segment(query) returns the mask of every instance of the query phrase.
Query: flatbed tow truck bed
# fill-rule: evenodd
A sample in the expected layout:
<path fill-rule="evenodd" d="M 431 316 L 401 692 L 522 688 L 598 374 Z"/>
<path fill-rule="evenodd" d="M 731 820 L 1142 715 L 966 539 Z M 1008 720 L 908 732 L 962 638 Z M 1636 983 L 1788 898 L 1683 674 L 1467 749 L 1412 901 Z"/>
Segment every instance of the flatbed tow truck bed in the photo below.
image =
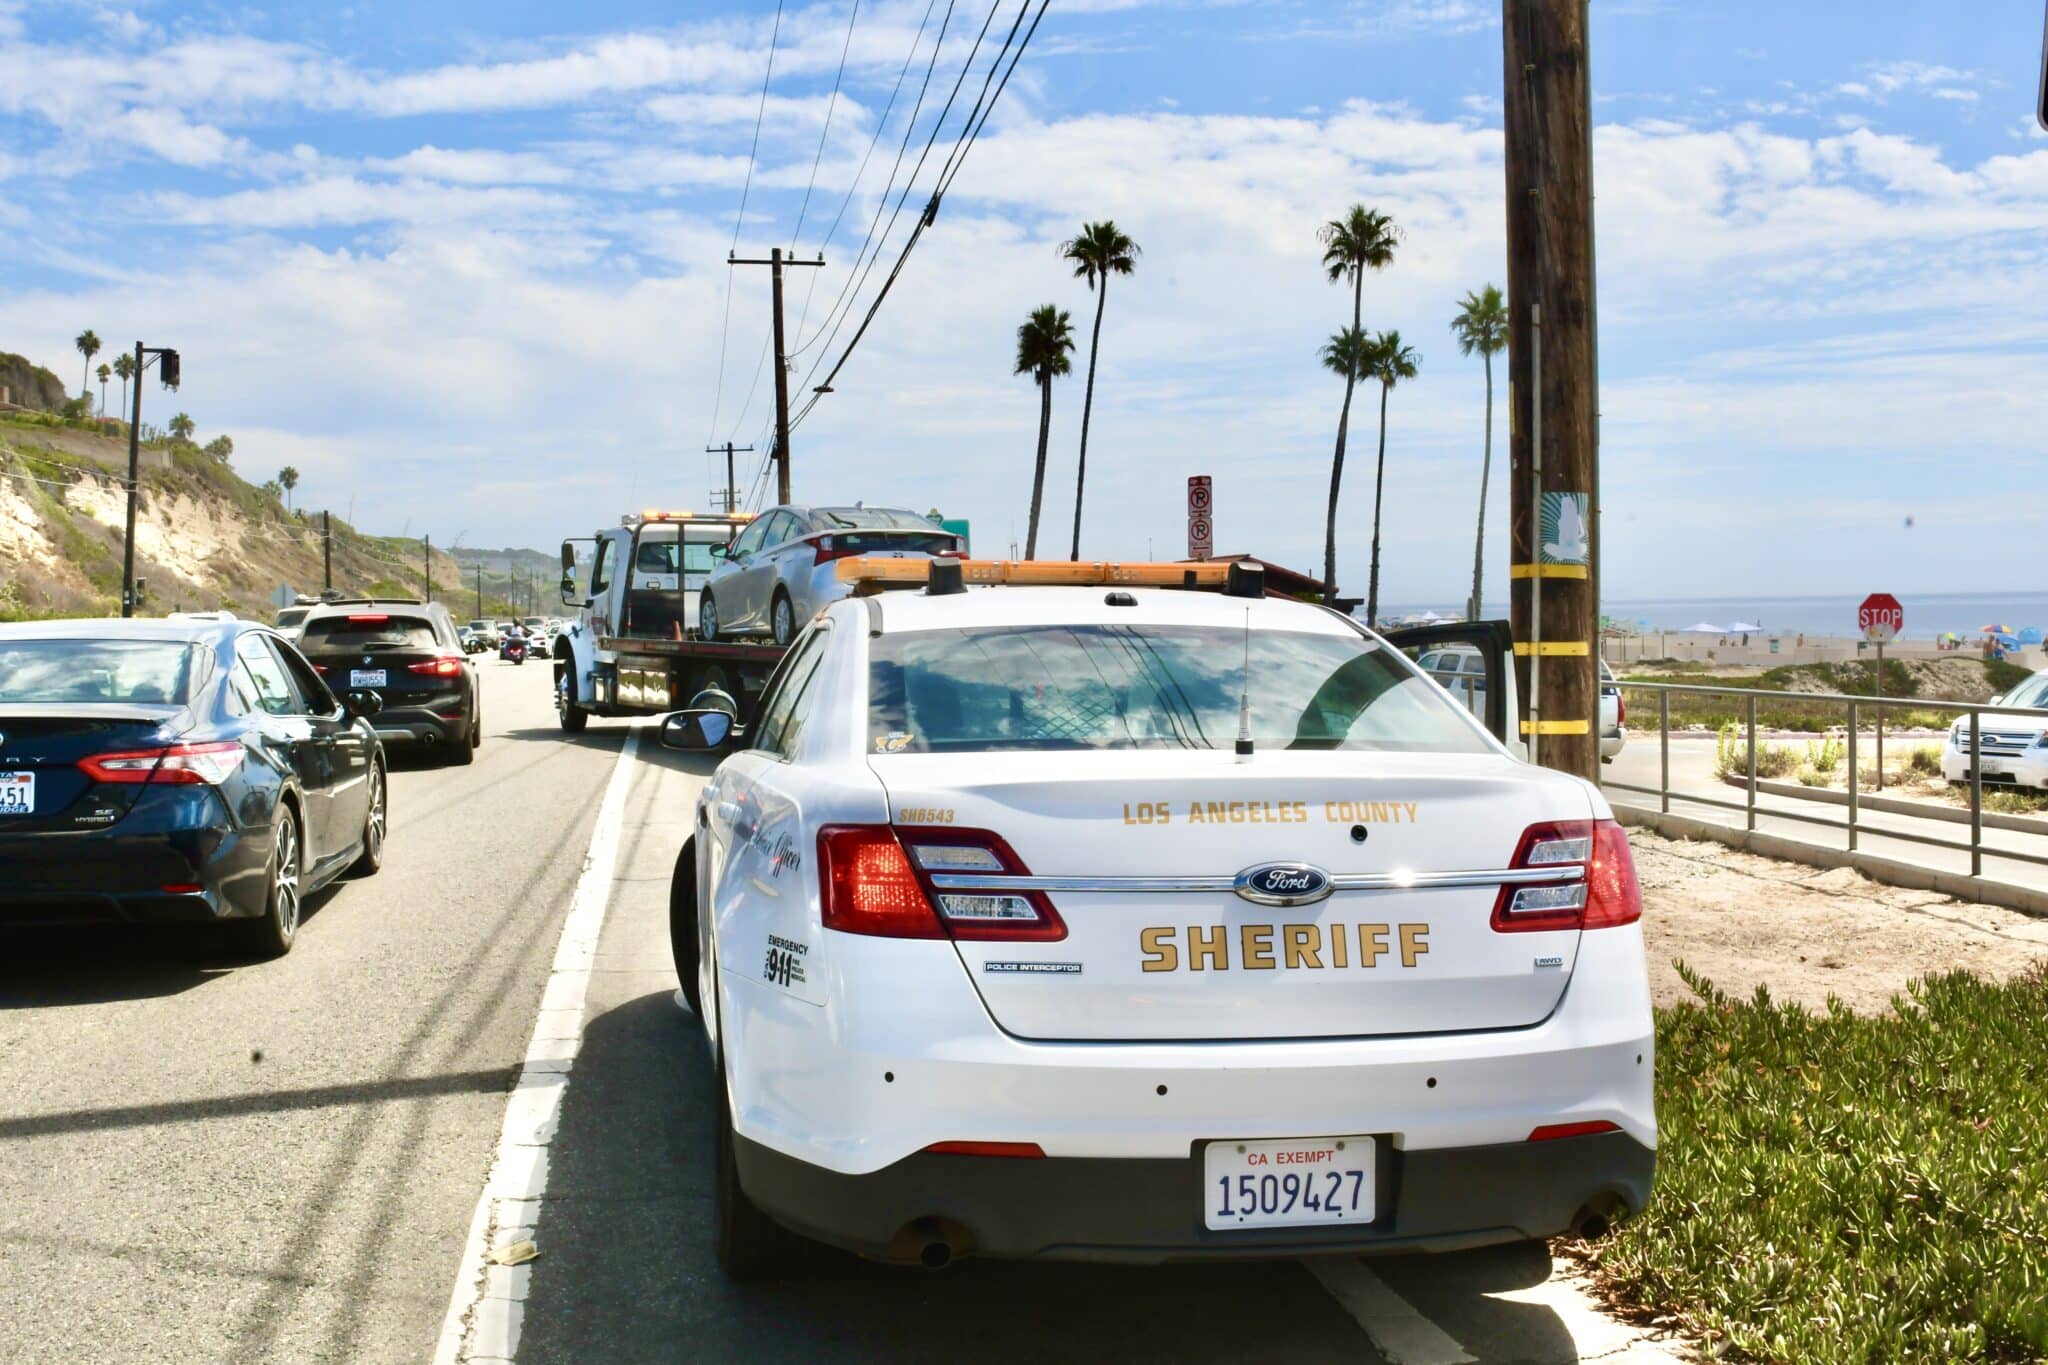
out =
<path fill-rule="evenodd" d="M 685 707 L 699 692 L 711 687 L 727 693 L 744 705 L 758 693 L 785 653 L 785 647 L 769 643 L 712 642 L 668 638 L 605 635 L 597 638 L 598 649 L 612 656 L 613 662 L 600 665 L 593 678 L 593 694 L 585 707 L 600 716 L 648 714 Z"/>

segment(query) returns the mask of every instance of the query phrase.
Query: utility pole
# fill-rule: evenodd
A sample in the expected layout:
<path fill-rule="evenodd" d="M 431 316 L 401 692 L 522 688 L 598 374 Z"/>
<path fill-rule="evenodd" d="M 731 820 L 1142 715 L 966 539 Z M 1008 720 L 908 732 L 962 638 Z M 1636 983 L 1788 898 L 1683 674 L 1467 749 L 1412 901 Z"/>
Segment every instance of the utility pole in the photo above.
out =
<path fill-rule="evenodd" d="M 333 587 L 331 554 L 332 546 L 331 512 L 323 510 L 322 516 L 323 532 L 323 591 L 331 591 Z"/>
<path fill-rule="evenodd" d="M 133 617 L 137 597 L 134 573 L 134 552 L 139 480 L 139 434 L 143 375 L 151 356 L 161 360 L 160 378 L 165 387 L 175 390 L 180 381 L 180 360 L 177 350 L 165 348 L 147 348 L 138 340 L 134 352 L 134 393 L 130 419 L 129 458 L 125 522 L 122 602 L 122 617 Z"/>
<path fill-rule="evenodd" d="M 775 371 L 776 432 L 774 456 L 777 466 L 777 503 L 791 502 L 788 391 L 788 368 L 784 333 L 783 274 L 785 267 L 822 267 L 825 263 L 821 252 L 815 260 L 807 261 L 786 257 L 781 247 L 775 247 L 768 259 L 727 257 L 729 265 L 768 265 L 772 270 L 772 325 Z"/>
<path fill-rule="evenodd" d="M 1597 670 L 1591 651 L 1598 620 L 1598 409 L 1591 127 L 1587 0 L 1503 0 L 1504 108 L 1510 322 L 1511 619 L 1523 716 L 1518 719 L 1532 761 L 1598 781 Z"/>
<path fill-rule="evenodd" d="M 730 440 L 721 445 L 707 445 L 706 453 L 718 453 L 722 450 L 725 456 L 727 477 L 724 491 L 722 495 L 723 510 L 729 514 L 737 509 L 737 496 L 734 459 L 735 452 L 750 453 L 755 449 L 751 446 L 736 447 Z M 786 481 L 783 488 L 783 501 L 787 501 Z"/>
<path fill-rule="evenodd" d="M 479 619 L 483 619 L 483 596 L 481 579 L 482 569 L 480 560 L 475 567 L 475 595 L 476 599 L 475 616 Z"/>
<path fill-rule="evenodd" d="M 430 536 L 423 534 L 423 575 L 425 587 L 425 599 L 428 603 L 432 603 L 431 552 Z"/>

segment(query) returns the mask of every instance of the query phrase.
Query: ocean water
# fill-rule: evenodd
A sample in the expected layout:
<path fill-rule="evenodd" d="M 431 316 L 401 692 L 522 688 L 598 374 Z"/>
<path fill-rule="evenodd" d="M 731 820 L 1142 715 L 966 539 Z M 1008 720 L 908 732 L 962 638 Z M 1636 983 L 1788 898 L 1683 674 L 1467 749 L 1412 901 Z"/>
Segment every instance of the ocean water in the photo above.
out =
<path fill-rule="evenodd" d="M 1860 633 L 1855 616 L 1864 594 L 1833 596 L 1689 598 L 1641 599 L 1611 598 L 1603 602 L 1602 613 L 1617 622 L 1636 623 L 1640 629 L 1677 631 L 1701 621 L 1722 626 L 1739 621 L 1760 625 L 1764 634 L 1853 637 Z M 1952 594 L 1893 591 L 1904 609 L 1903 639 L 1930 640 L 1946 631 L 1973 637 L 1987 624 L 1999 624 L 2017 631 L 2031 626 L 2048 633 L 2048 592 Z M 1386 621 L 1431 609 L 1446 616 L 1462 613 L 1462 603 L 1441 602 L 1382 606 L 1382 615 Z M 1486 617 L 1505 619 L 1509 613 L 1506 601 L 1485 603 Z"/>

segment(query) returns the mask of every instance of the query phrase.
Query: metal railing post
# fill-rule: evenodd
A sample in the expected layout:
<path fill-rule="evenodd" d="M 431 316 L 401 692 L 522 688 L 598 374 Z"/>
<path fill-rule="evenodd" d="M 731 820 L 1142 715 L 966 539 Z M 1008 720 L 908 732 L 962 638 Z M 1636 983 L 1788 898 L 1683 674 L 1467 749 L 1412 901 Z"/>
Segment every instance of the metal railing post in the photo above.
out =
<path fill-rule="evenodd" d="M 1670 709 L 1669 704 L 1670 692 L 1659 689 L 1660 707 L 1660 787 L 1661 809 L 1662 813 L 1669 813 L 1671 806 L 1669 769 L 1670 763 Z"/>
<path fill-rule="evenodd" d="M 1858 705 L 1852 699 L 1848 704 L 1848 743 L 1847 760 L 1848 804 L 1847 849 L 1852 852 L 1857 849 L 1858 834 L 1859 790 L 1857 737 L 1858 733 Z"/>
<path fill-rule="evenodd" d="M 1746 697 L 1748 728 L 1748 749 L 1746 817 L 1748 830 L 1754 831 L 1756 826 L 1757 766 L 1757 715 L 1755 694 Z"/>
<path fill-rule="evenodd" d="M 1971 838 L 1971 876 L 1982 876 L 1982 776 L 1980 738 L 1981 712 L 1971 710 L 1970 715 Z"/>

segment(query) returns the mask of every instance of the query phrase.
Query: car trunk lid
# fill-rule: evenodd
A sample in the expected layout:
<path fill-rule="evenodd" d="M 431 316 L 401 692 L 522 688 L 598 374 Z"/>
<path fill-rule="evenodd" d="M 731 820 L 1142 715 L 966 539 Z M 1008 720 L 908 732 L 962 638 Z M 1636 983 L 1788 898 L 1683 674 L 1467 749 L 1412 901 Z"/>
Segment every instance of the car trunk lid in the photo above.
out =
<path fill-rule="evenodd" d="M 0 781 L 17 789 L 11 798 L 0 798 L 0 809 L 11 810 L 27 804 L 24 814 L 0 813 L 0 836 L 41 831 L 101 828 L 113 824 L 130 809 L 143 787 L 135 783 L 97 783 L 80 765 L 81 761 L 105 754 L 148 749 L 170 743 L 192 723 L 189 711 L 174 704 L 60 704 L 19 703 L 0 705 Z M 24 800 L 32 788 L 32 805 Z"/>
<path fill-rule="evenodd" d="M 1543 822 L 1588 820 L 1592 803 L 1570 780 L 1493 755 L 1277 751 L 1239 761 L 1228 752 L 1114 751 L 870 756 L 888 790 L 893 821 L 913 857 L 920 829 L 988 829 L 1006 841 L 1052 901 L 1068 931 L 1061 941 L 957 941 L 959 956 L 991 1013 L 1008 1032 L 1033 1039 L 1112 1040 L 1389 1035 L 1511 1028 L 1536 1024 L 1552 1012 L 1572 973 L 1579 930 L 1501 933 L 1490 925 L 1497 894 L 1525 830 Z M 1301 904 L 1262 904 L 1237 890 L 1239 878 L 1263 867 L 1270 899 L 1311 892 L 1319 875 L 1334 881 L 1328 897 Z"/>

